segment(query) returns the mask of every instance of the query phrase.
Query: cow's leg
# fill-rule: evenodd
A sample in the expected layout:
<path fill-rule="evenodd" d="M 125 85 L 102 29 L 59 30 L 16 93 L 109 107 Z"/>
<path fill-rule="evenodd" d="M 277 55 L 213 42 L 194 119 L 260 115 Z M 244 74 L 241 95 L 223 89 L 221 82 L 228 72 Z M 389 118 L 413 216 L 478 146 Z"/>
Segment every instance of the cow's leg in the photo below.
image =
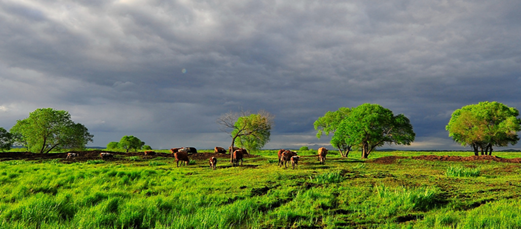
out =
<path fill-rule="evenodd" d="M 179 160 L 176 160 L 176 167 L 179 167 Z"/>

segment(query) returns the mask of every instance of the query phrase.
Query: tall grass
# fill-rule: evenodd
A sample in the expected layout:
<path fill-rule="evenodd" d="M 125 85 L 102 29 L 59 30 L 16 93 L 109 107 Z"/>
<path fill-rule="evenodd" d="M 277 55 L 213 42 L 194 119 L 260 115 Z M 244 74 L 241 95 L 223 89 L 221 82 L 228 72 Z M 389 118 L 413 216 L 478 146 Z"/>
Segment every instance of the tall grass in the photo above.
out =
<path fill-rule="evenodd" d="M 449 177 L 476 177 L 480 176 L 481 172 L 479 168 L 472 168 L 458 167 L 454 167 L 450 166 L 446 171 L 446 175 Z"/>
<path fill-rule="evenodd" d="M 329 183 L 338 183 L 343 181 L 344 179 L 344 177 L 342 176 L 340 171 L 336 171 L 334 172 L 330 172 L 319 174 L 314 176 L 310 176 L 309 179 L 310 181 L 322 184 Z"/>

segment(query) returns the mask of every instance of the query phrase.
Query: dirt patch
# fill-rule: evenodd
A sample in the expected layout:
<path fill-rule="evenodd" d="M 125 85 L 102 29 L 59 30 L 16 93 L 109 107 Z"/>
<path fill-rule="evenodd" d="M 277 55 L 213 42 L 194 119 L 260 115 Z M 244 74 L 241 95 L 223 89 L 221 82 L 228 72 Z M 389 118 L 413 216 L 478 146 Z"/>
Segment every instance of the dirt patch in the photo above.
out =
<path fill-rule="evenodd" d="M 400 159 L 404 159 L 409 157 L 397 156 L 386 156 L 388 157 L 383 157 L 375 159 L 368 161 L 369 162 L 381 164 L 392 164 L 396 162 L 396 160 Z"/>
<path fill-rule="evenodd" d="M 79 155 L 73 159 L 70 159 L 70 161 L 78 161 L 97 160 L 101 159 L 100 153 L 110 153 L 114 155 L 114 159 L 110 160 L 116 160 L 127 159 L 131 157 L 139 157 L 143 159 L 147 159 L 159 157 L 168 157 L 173 159 L 175 155 L 167 153 L 158 153 L 155 155 L 145 156 L 143 152 L 134 152 L 130 153 L 118 152 L 104 151 L 96 150 L 94 151 L 69 151 L 72 153 L 76 153 Z M 6 152 L 4 153 L 0 153 L 0 161 L 11 160 L 32 160 L 61 159 L 66 160 L 67 155 L 70 152 L 61 153 L 53 153 L 43 154 L 27 152 Z M 230 159 L 230 154 L 206 153 L 198 153 L 196 154 L 189 155 L 189 158 L 196 161 L 203 160 L 207 160 L 212 157 L 215 157 L 225 159 Z M 248 154 L 243 157 L 248 158 L 258 157 L 259 156 L 253 155 Z"/>
<path fill-rule="evenodd" d="M 480 156 L 470 156 L 466 157 L 460 156 L 448 156 L 426 155 L 409 157 L 397 156 L 393 156 L 383 157 L 367 161 L 373 163 L 386 164 L 390 164 L 394 163 L 399 159 L 408 159 L 408 158 L 417 160 L 440 161 L 492 161 L 510 163 L 521 163 L 521 158 L 514 158 L 510 159 L 502 158 L 495 156 L 490 156 L 486 155 Z"/>

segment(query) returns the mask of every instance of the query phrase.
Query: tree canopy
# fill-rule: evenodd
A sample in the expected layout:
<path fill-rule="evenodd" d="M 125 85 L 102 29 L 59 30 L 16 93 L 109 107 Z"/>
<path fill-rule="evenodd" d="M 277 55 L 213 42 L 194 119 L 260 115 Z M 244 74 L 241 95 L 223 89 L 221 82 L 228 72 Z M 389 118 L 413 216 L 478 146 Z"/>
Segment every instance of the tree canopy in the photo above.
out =
<path fill-rule="evenodd" d="M 476 104 L 468 105 L 454 111 L 446 128 L 453 140 L 459 143 L 463 146 L 471 146 L 474 151 L 475 155 L 479 155 L 480 150 L 482 155 L 491 155 L 493 150 L 493 146 L 506 146 L 509 144 L 515 145 L 519 140 L 517 132 L 521 130 L 521 121 L 516 117 L 520 115 L 517 109 L 509 107 L 499 102 L 490 102 L 487 101 Z"/>
<path fill-rule="evenodd" d="M 0 150 L 2 151 L 6 150 L 10 150 L 13 143 L 13 138 L 12 134 L 8 132 L 8 131 L 1 127 L 0 128 Z"/>
<path fill-rule="evenodd" d="M 349 145 L 362 149 L 362 158 L 367 158 L 370 153 L 377 147 L 383 146 L 385 143 L 401 145 L 408 145 L 415 140 L 415 134 L 408 118 L 401 114 L 394 116 L 392 111 L 377 104 L 368 104 L 366 103 L 352 109 L 350 114 L 340 123 L 333 137 L 334 141 L 340 142 L 344 142 Z"/>
<path fill-rule="evenodd" d="M 317 132 L 317 138 L 321 138 L 322 134 L 330 135 L 335 133 L 337 129 L 340 124 L 350 113 L 351 109 L 346 107 L 342 107 L 335 111 L 329 111 L 323 116 L 318 118 L 314 123 L 314 127 Z M 351 145 L 346 143 L 347 135 L 342 138 L 332 138 L 330 142 L 332 146 L 338 149 L 343 157 L 347 157 L 351 149 Z"/>
<path fill-rule="evenodd" d="M 123 136 L 119 142 L 118 145 L 120 148 L 126 150 L 127 154 L 131 149 L 134 149 L 136 151 L 143 148 L 142 147 L 145 145 L 145 142 L 143 142 L 138 138 L 134 136 Z"/>
<path fill-rule="evenodd" d="M 216 121 L 221 125 L 223 131 L 230 131 L 232 139 L 231 146 L 232 150 L 237 142 L 237 145 L 245 148 L 249 151 L 253 151 L 261 149 L 270 139 L 270 132 L 273 125 L 273 116 L 269 113 L 265 111 L 261 111 L 256 114 L 250 114 L 246 112 L 235 113 L 231 112 L 223 115 Z M 229 154 L 232 154 L 231 149 Z"/>
<path fill-rule="evenodd" d="M 39 153 L 48 153 L 52 151 L 56 151 L 67 148 L 68 149 L 83 149 L 88 142 L 92 142 L 94 136 L 89 133 L 87 128 L 81 124 L 72 122 L 70 114 L 66 111 L 60 110 L 55 110 L 51 108 L 41 108 L 30 113 L 28 118 L 22 120 L 18 120 L 16 124 L 12 127 L 10 131 L 15 137 L 16 143 L 25 146 L 29 151 Z"/>

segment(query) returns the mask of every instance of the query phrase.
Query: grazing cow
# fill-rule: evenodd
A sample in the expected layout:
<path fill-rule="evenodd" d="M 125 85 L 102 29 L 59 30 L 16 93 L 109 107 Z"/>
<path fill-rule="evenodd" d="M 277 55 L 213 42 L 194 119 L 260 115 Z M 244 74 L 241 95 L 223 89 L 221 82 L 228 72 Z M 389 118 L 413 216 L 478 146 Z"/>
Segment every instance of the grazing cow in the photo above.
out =
<path fill-rule="evenodd" d="M 293 156 L 297 156 L 297 153 L 292 151 L 286 150 L 282 153 L 281 159 L 281 163 L 280 165 L 281 167 L 283 163 L 286 169 L 287 167 L 287 163 L 291 161 L 291 159 Z"/>
<path fill-rule="evenodd" d="M 175 154 L 177 152 L 181 149 L 183 148 L 173 148 L 171 149 L 170 150 L 171 154 Z"/>
<path fill-rule="evenodd" d="M 102 152 L 104 153 L 100 153 L 101 160 L 102 159 L 106 159 L 113 158 L 113 154 L 109 153 Z"/>
<path fill-rule="evenodd" d="M 294 170 L 296 165 L 298 169 L 298 162 L 300 158 L 299 156 L 292 156 L 291 159 L 291 163 Z"/>
<path fill-rule="evenodd" d="M 284 149 L 280 149 L 278 152 L 278 163 L 279 167 L 281 163 L 281 158 L 284 151 L 287 151 Z"/>
<path fill-rule="evenodd" d="M 241 161 L 240 165 L 242 166 L 243 162 L 244 151 L 240 149 L 233 151 L 232 165 L 234 166 L 237 165 L 238 167 L 239 163 L 239 159 Z"/>
<path fill-rule="evenodd" d="M 185 150 L 179 150 L 178 152 L 174 153 L 175 158 L 177 167 L 179 167 L 179 161 L 185 162 L 185 166 L 188 165 L 189 161 L 188 154 Z"/>
<path fill-rule="evenodd" d="M 209 160 L 210 169 L 211 168 L 215 170 L 216 169 L 217 159 L 216 157 L 211 157 Z"/>
<path fill-rule="evenodd" d="M 196 148 L 192 147 L 183 147 L 182 149 L 189 154 L 196 154 L 197 152 Z"/>
<path fill-rule="evenodd" d="M 236 150 L 240 149 L 238 148 L 240 147 L 233 147 L 233 149 L 232 149 L 231 145 L 228 150 L 232 153 Z"/>
<path fill-rule="evenodd" d="M 67 153 L 67 157 L 66 158 L 67 160 L 72 159 L 80 155 L 77 153 Z"/>
<path fill-rule="evenodd" d="M 327 156 L 328 150 L 326 148 L 322 147 L 318 149 L 318 158 L 321 164 L 324 164 L 326 159 L 326 154 Z"/>
<path fill-rule="evenodd" d="M 147 156 L 155 155 L 157 154 L 153 151 L 144 151 L 144 155 Z"/>
<path fill-rule="evenodd" d="M 223 148 L 221 147 L 215 147 L 214 149 L 214 153 L 220 153 L 225 154 L 226 152 L 227 151 Z"/>

